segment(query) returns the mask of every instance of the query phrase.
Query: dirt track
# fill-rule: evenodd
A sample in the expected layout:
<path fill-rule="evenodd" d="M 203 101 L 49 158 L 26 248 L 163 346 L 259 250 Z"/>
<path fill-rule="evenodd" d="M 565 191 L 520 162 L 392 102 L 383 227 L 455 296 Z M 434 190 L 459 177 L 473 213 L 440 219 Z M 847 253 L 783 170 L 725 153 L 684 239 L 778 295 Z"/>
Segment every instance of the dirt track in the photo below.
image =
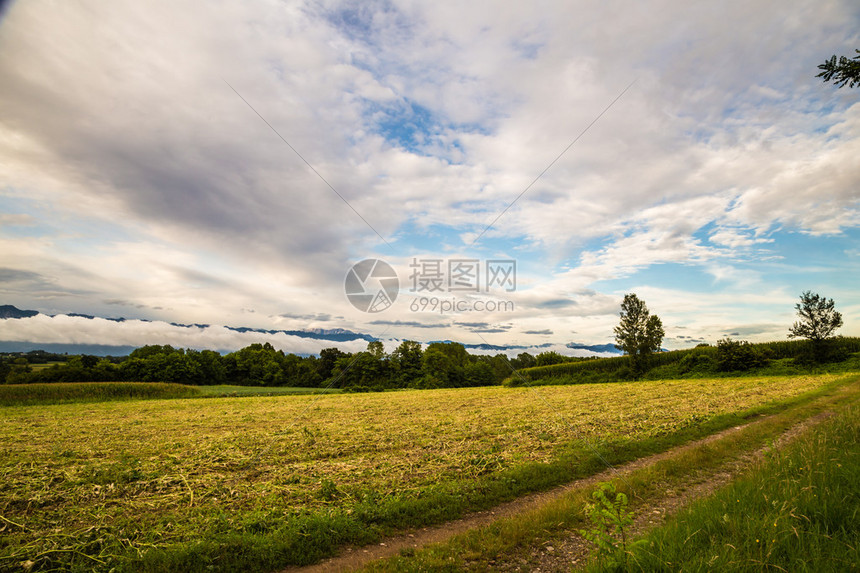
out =
<path fill-rule="evenodd" d="M 386 539 L 377 545 L 345 549 L 339 555 L 312 566 L 287 568 L 282 573 L 321 573 L 352 571 L 364 566 L 372 561 L 397 555 L 401 550 L 411 548 L 418 549 L 427 545 L 445 541 L 456 535 L 503 518 L 535 510 L 575 489 L 587 487 L 652 464 L 703 444 L 718 440 L 740 430 L 738 426 L 652 456 L 648 456 L 544 492 L 530 494 L 500 505 L 491 510 L 470 514 L 460 519 L 434 527 L 424 528 Z M 667 517 L 692 500 L 706 496 L 733 479 L 763 455 L 764 447 L 733 462 L 704 478 L 695 478 L 681 491 L 667 491 L 666 496 L 644 507 L 637 505 L 634 533 L 640 533 L 659 524 Z M 569 571 L 571 566 L 587 557 L 589 546 L 578 534 L 572 533 L 556 542 L 548 542 L 507 561 L 493 564 L 494 569 L 505 571 Z M 807 427 L 825 419 L 829 414 L 823 413 L 794 426 L 779 438 L 778 443 L 789 441 Z"/>

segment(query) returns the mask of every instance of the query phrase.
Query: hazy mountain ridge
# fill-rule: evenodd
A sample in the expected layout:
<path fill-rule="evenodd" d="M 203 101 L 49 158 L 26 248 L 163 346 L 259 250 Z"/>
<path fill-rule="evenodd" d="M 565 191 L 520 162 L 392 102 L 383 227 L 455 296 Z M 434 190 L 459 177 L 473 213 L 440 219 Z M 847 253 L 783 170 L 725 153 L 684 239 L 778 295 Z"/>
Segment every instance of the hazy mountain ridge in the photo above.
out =
<path fill-rule="evenodd" d="M 12 305 L 0 305 L 0 319 L 11 319 L 28 318 L 40 314 L 38 311 L 32 310 L 22 310 Z"/>
<path fill-rule="evenodd" d="M 223 325 L 224 329 L 239 333 L 252 333 L 268 335 L 287 335 L 309 340 L 330 342 L 333 347 L 341 343 L 364 341 L 371 342 L 379 339 L 369 334 L 341 328 L 312 328 L 297 330 L 256 328 L 252 327 Z M 0 341 L 0 351 L 11 352 L 18 352 L 36 349 L 43 349 L 61 353 L 66 352 L 72 354 L 81 353 L 121 355 L 128 353 L 135 346 L 123 345 L 112 345 L 108 343 L 65 343 L 22 340 Z M 163 322 L 177 328 L 188 329 L 198 328 L 202 331 L 217 325 L 195 323 L 191 324 L 120 317 L 101 317 L 80 313 L 62 313 L 50 315 L 34 310 L 23 310 L 11 305 L 0 305 L 0 319 L 20 319 L 44 315 L 52 318 L 64 316 L 89 320 L 101 319 L 117 323 L 131 323 L 135 321 L 148 323 Z M 468 349 L 489 352 L 519 351 L 531 353 L 560 346 L 549 343 L 531 345 L 513 344 L 507 345 L 464 343 L 459 341 L 446 340 L 442 341 L 420 341 L 425 343 L 434 342 L 459 342 Z M 566 348 L 604 354 L 608 353 L 615 354 L 621 353 L 611 344 L 588 345 L 570 342 L 566 344 Z M 303 355 L 307 352 L 296 352 Z"/>

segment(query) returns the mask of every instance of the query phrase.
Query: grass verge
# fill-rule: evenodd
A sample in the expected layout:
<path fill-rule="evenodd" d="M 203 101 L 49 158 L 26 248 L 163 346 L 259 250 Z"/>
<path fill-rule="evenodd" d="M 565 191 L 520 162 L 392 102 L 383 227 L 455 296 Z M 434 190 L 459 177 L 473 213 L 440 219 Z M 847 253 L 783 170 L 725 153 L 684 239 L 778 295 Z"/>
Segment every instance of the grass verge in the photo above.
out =
<path fill-rule="evenodd" d="M 244 386 L 235 385 L 213 385 L 209 386 L 199 386 L 199 397 L 226 397 L 259 396 L 299 395 L 322 394 L 332 394 L 341 393 L 342 390 L 333 388 L 327 389 L 322 388 L 290 387 L 286 386 L 282 387 Z"/>
<path fill-rule="evenodd" d="M 558 537 L 573 529 L 586 526 L 584 508 L 594 487 L 575 490 L 537 510 L 512 518 L 504 519 L 457 536 L 446 542 L 368 565 L 366 571 L 433 571 L 492 570 L 497 562 L 512 558 L 524 549 Z M 668 487 L 684 483 L 693 475 L 701 475 L 714 470 L 775 438 L 795 424 L 820 412 L 860 399 L 860 376 L 854 376 L 842 390 L 832 385 L 793 400 L 788 408 L 716 441 L 695 447 L 631 473 L 621 479 L 612 480 L 618 491 L 627 494 L 632 501 L 631 508 L 635 513 L 637 505 L 659 498 Z M 615 456 L 608 461 L 614 464 L 667 449 L 671 444 L 659 449 L 644 444 L 634 457 L 622 459 Z M 708 434 L 732 425 L 717 421 Z M 777 408 L 759 408 L 757 413 L 773 413 Z M 676 566 L 659 568 L 653 570 L 679 570 Z M 679 444 L 699 436 L 689 436 L 687 440 L 676 439 Z"/>
<path fill-rule="evenodd" d="M 860 406 L 855 402 L 835 417 L 811 429 L 783 450 L 771 450 L 762 464 L 746 476 L 708 498 L 697 502 L 674 518 L 671 523 L 652 532 L 628 552 L 625 566 L 620 563 L 593 564 L 588 570 L 592 572 L 623 571 L 757 571 L 836 572 L 860 570 L 860 421 Z"/>

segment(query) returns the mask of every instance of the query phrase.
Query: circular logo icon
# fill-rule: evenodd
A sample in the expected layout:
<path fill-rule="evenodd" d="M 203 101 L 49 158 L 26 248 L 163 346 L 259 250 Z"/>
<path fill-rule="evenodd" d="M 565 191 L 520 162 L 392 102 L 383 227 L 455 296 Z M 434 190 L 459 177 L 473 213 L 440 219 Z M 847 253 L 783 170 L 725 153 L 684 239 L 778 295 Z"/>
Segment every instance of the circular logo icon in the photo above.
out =
<path fill-rule="evenodd" d="M 363 312 L 374 313 L 383 311 L 390 307 L 396 299 L 399 288 L 399 281 L 395 271 L 387 262 L 377 259 L 365 259 L 352 266 L 345 277 L 345 293 L 352 305 Z"/>

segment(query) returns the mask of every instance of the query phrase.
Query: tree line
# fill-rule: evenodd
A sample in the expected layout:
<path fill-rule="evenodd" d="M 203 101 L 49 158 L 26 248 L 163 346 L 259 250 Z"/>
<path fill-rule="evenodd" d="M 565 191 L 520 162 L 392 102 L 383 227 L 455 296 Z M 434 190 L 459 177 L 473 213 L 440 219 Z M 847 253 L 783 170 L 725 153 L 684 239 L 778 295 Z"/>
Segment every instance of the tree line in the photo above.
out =
<path fill-rule="evenodd" d="M 583 359 L 566 357 L 556 352 L 545 352 L 535 355 L 524 352 L 510 360 L 503 354 L 491 356 L 469 354 L 462 344 L 450 342 L 433 342 L 424 349 L 419 342 L 407 340 L 387 354 L 381 341 L 371 341 L 364 352 L 350 353 L 334 348 L 323 349 L 318 356 L 302 356 L 275 349 L 270 343 L 254 344 L 224 355 L 214 351 L 175 348 L 169 345 L 148 345 L 134 350 L 126 358 L 53 355 L 47 358 L 64 361 L 45 367 L 33 368 L 32 364 L 45 362 L 46 353 L 38 351 L 24 355 L 8 355 L 0 360 L 0 381 L 8 383 L 115 381 L 171 382 L 194 385 L 215 385 L 222 384 L 262 386 L 330 387 L 356 391 L 382 390 L 400 388 L 435 388 L 497 385 L 516 369 L 554 364 Z"/>
<path fill-rule="evenodd" d="M 262 386 L 330 387 L 355 391 L 374 391 L 402 388 L 442 388 L 498 385 L 519 369 L 588 360 L 584 358 L 566 357 L 556 352 L 544 352 L 534 356 L 525 352 L 510 360 L 502 353 L 491 356 L 469 354 L 462 344 L 450 342 L 433 342 L 424 349 L 418 341 L 405 340 L 389 354 L 381 341 L 371 341 L 364 352 L 348 353 L 335 348 L 323 349 L 318 356 L 302 356 L 275 349 L 270 343 L 254 344 L 226 355 L 210 350 L 178 349 L 168 345 L 149 345 L 136 349 L 123 359 L 85 355 L 68 357 L 37 351 L 30 353 L 35 361 L 58 357 L 66 361 L 45 368 L 33 369 L 27 356 L 8 356 L 0 360 L 0 382 L 11 383 L 47 382 L 118 381 L 169 382 L 197 385 L 227 384 Z M 645 303 L 632 292 L 622 300 L 619 324 L 614 329 L 617 348 L 623 351 L 628 362 L 629 378 L 639 379 L 652 365 L 652 355 L 660 351 L 665 332 L 660 318 L 650 313 Z M 806 290 L 795 307 L 799 320 L 789 328 L 788 338 L 807 338 L 811 352 L 809 360 L 821 363 L 833 357 L 828 342 L 843 322 L 833 300 Z M 718 370 L 723 371 L 744 370 L 762 365 L 769 359 L 762 351 L 744 341 L 734 341 L 727 338 L 718 343 Z"/>

